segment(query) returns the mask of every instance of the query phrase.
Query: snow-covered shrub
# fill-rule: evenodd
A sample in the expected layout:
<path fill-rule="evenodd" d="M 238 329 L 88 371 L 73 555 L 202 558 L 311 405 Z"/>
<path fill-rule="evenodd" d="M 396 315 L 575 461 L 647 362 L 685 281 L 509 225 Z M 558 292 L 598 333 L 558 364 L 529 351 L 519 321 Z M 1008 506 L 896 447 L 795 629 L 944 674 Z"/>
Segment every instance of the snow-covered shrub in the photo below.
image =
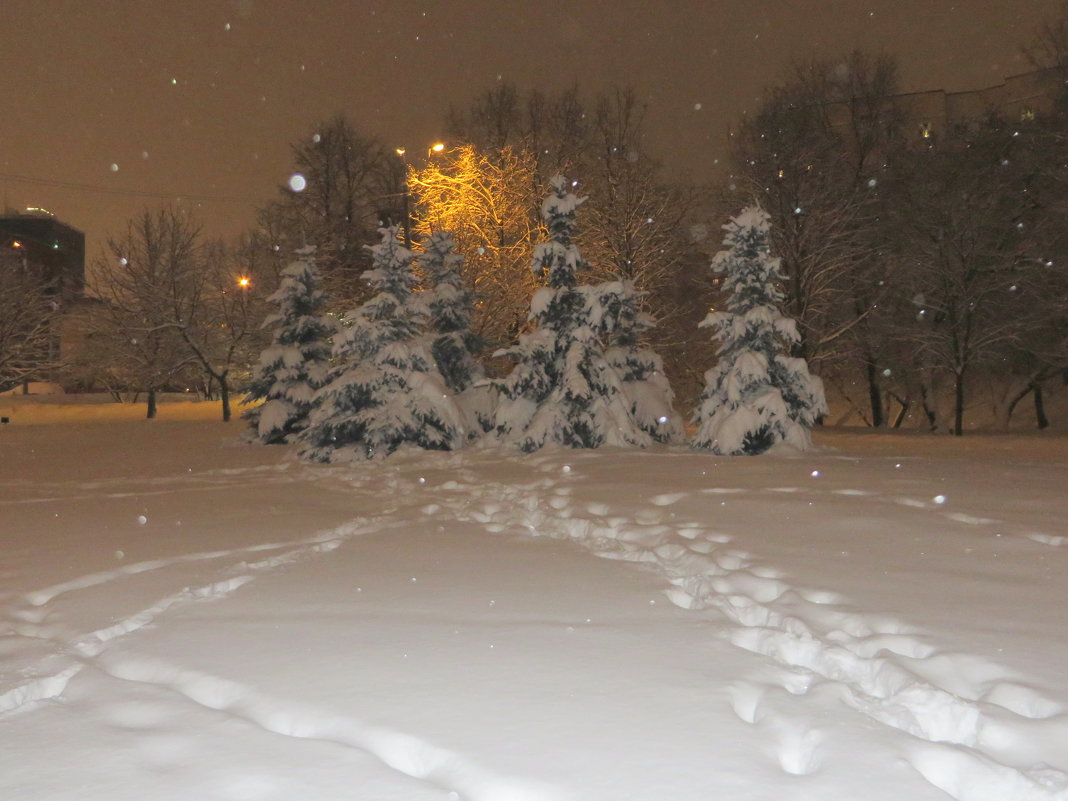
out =
<path fill-rule="evenodd" d="M 706 386 L 694 415 L 697 429 L 692 446 L 722 454 L 760 454 L 781 441 L 800 450 L 810 446 L 810 429 L 826 410 L 822 381 L 809 373 L 806 361 L 788 355 L 789 346 L 799 340 L 795 321 L 782 315 L 779 305 L 783 298 L 779 285 L 784 280 L 779 271 L 780 260 L 769 255 L 769 216 L 758 207 L 748 207 L 724 226 L 726 249 L 718 253 L 711 264 L 714 271 L 725 275 L 723 288 L 729 295 L 727 312 L 711 311 L 699 326 L 712 328 L 719 344 L 717 365 L 705 373 Z"/>
<path fill-rule="evenodd" d="M 329 340 L 337 330 L 337 321 L 323 312 L 326 304 L 315 264 L 315 247 L 305 247 L 296 252 L 297 257 L 282 273 L 279 288 L 267 300 L 279 309 L 265 319 L 263 326 L 272 331 L 272 342 L 261 354 L 247 394 L 247 401 L 264 401 L 245 412 L 244 417 L 249 421 L 251 438 L 270 444 L 287 442 L 306 427 L 315 392 L 322 387 L 328 376 L 330 352 Z"/>

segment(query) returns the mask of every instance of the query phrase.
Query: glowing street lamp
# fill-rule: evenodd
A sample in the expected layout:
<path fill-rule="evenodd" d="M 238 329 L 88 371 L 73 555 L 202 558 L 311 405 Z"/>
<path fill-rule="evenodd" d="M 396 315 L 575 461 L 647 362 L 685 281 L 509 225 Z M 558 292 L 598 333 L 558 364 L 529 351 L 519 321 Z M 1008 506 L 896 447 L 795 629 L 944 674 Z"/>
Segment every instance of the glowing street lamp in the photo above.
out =
<path fill-rule="evenodd" d="M 446 146 L 443 142 L 438 142 L 431 145 L 428 149 L 428 156 L 435 154 L 440 154 L 445 150 Z"/>
<path fill-rule="evenodd" d="M 239 276 L 236 280 L 237 285 L 242 289 L 247 289 L 251 284 L 251 279 L 247 276 Z"/>

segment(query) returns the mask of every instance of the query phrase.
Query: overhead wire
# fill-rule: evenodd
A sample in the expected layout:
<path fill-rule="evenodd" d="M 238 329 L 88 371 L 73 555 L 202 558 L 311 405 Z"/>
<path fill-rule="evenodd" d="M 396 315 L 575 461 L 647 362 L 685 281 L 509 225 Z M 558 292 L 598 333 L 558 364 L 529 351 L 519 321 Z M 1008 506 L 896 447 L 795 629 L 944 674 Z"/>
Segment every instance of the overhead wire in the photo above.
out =
<path fill-rule="evenodd" d="M 214 202 L 253 204 L 262 203 L 264 198 L 256 198 L 198 193 L 155 192 L 146 190 L 128 189 L 49 179 L 12 173 L 0 172 L 0 180 L 81 191 L 124 196 L 176 200 L 192 200 Z"/>

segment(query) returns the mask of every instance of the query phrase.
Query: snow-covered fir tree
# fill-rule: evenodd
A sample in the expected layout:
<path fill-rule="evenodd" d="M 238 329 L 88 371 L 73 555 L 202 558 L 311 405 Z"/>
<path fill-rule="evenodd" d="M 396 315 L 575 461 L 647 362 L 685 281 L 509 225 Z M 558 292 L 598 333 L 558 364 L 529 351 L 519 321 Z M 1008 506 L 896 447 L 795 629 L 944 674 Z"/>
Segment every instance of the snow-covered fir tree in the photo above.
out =
<path fill-rule="evenodd" d="M 609 346 L 605 352 L 606 360 L 616 371 L 631 414 L 636 424 L 658 442 L 667 443 L 680 439 L 684 431 L 682 420 L 673 407 L 674 394 L 663 368 L 662 358 L 647 343 L 647 334 L 655 325 L 654 317 L 641 309 L 641 298 L 644 293 L 637 290 L 630 279 L 621 279 L 598 286 L 602 304 L 607 308 L 605 334 Z"/>
<path fill-rule="evenodd" d="M 279 309 L 265 319 L 263 326 L 272 331 L 272 342 L 260 355 L 246 399 L 263 402 L 243 414 L 250 424 L 250 437 L 266 444 L 286 443 L 306 427 L 315 392 L 322 387 L 329 375 L 330 339 L 337 330 L 337 321 L 324 312 L 326 302 L 315 263 L 315 247 L 308 246 L 296 251 L 297 258 L 283 271 L 278 289 L 267 300 Z"/>
<path fill-rule="evenodd" d="M 471 330 L 473 295 L 465 286 L 462 276 L 463 257 L 455 252 L 453 236 L 448 231 L 435 231 L 426 241 L 418 262 L 426 281 L 426 290 L 418 296 L 425 306 L 428 322 L 431 353 L 448 389 L 453 393 L 466 416 L 468 433 L 472 436 L 491 429 L 493 424 L 493 394 L 491 388 L 480 384 L 485 378 L 484 370 L 475 355 L 480 345 L 479 337 Z"/>
<path fill-rule="evenodd" d="M 712 311 L 699 326 L 712 328 L 719 343 L 717 365 L 705 373 L 706 385 L 693 418 L 697 428 L 692 445 L 719 454 L 761 454 L 780 441 L 801 450 L 810 446 L 810 429 L 826 410 L 822 381 L 810 373 L 805 360 L 788 356 L 789 347 L 799 339 L 795 320 L 783 316 L 779 305 L 783 298 L 778 258 L 771 257 L 769 246 L 769 217 L 760 207 L 748 207 L 724 226 L 726 249 L 716 254 L 711 269 L 725 276 L 723 287 L 728 294 L 727 312 Z"/>
<path fill-rule="evenodd" d="M 335 339 L 333 354 L 335 365 L 330 381 L 317 393 L 308 428 L 302 433 L 302 456 L 315 461 L 336 462 L 384 457 L 405 443 L 428 449 L 445 450 L 460 446 L 465 438 L 461 413 L 436 366 L 425 333 L 425 305 L 414 298 L 412 290 L 416 280 L 413 268 L 414 254 L 399 243 L 395 226 L 383 229 L 380 243 L 371 247 L 373 266 L 361 276 L 377 292 L 371 299 L 349 314 L 346 327 Z"/>
<path fill-rule="evenodd" d="M 551 180 L 552 191 L 540 210 L 549 230 L 550 240 L 536 247 L 531 264 L 536 274 L 548 277 L 548 286 L 538 290 L 532 299 L 528 332 L 521 335 L 517 346 L 497 353 L 519 360 L 509 377 L 495 383 L 501 395 L 496 414 L 498 436 L 529 453 L 549 443 L 587 448 L 603 445 L 648 445 L 651 437 L 634 422 L 617 373 L 605 358 L 602 332 L 606 312 L 597 287 L 577 286 L 577 272 L 587 267 L 572 240 L 576 209 L 584 201 L 575 196 L 563 176 L 556 176 Z"/>

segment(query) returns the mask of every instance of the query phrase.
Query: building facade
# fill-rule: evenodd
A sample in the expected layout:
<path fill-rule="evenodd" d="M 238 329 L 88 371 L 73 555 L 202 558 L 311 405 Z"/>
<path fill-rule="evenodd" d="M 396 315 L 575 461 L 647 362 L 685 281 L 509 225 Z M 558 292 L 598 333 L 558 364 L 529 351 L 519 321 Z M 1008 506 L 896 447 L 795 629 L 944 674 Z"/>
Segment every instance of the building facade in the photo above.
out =
<path fill-rule="evenodd" d="M 73 303 L 84 296 L 85 282 L 85 238 L 82 232 L 60 221 L 50 214 L 40 210 L 27 210 L 23 212 L 6 211 L 0 218 L 0 270 L 21 269 L 45 283 L 49 294 L 56 295 L 63 305 Z"/>

